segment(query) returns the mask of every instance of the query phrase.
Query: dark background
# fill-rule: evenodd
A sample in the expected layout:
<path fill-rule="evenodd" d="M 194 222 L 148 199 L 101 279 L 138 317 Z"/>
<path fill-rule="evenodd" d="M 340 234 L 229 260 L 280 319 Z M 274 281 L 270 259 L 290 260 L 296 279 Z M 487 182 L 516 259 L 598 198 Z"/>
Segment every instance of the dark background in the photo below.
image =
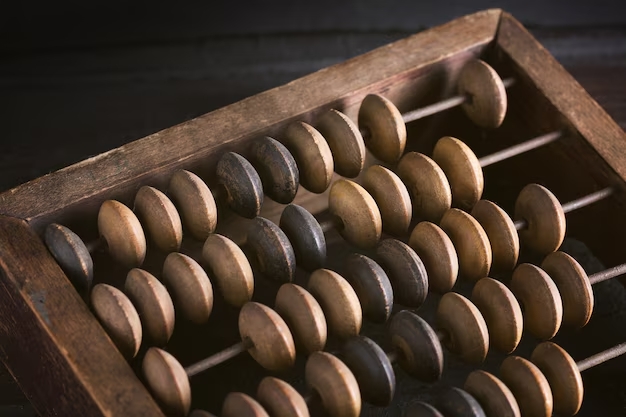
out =
<path fill-rule="evenodd" d="M 80 1 L 3 3 L 0 9 L 0 191 L 183 121 L 427 28 L 482 9 L 500 6 L 521 21 L 579 81 L 622 127 L 626 126 L 626 7 L 621 1 L 539 1 L 420 1 L 398 0 L 394 1 L 298 2 L 283 0 L 271 2 L 174 2 L 168 3 L 109 1 Z M 3 369 L 0 373 L 0 414 L 32 415 L 32 409 Z M 599 317 L 613 316 L 597 325 L 598 331 L 610 331 L 610 327 L 621 324 L 610 297 Z M 624 389 L 615 389 L 616 401 L 610 411 L 615 415 L 626 415 Z M 597 415 L 588 406 L 583 415 Z M 620 294 L 621 287 L 608 292 Z"/>

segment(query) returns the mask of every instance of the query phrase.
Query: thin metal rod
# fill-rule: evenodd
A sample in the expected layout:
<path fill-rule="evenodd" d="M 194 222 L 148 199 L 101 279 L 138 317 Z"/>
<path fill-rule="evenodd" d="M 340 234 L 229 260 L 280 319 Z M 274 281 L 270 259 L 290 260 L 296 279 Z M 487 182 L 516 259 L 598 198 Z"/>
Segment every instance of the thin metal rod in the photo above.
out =
<path fill-rule="evenodd" d="M 622 343 L 611 348 L 577 362 L 576 364 L 580 372 L 588 369 L 598 365 L 612 359 L 622 355 L 626 353 L 626 343 Z"/>
<path fill-rule="evenodd" d="M 568 213 L 596 202 L 604 199 L 613 194 L 614 190 L 610 187 L 606 188 L 570 202 L 563 204 L 562 208 L 564 213 Z"/>
<path fill-rule="evenodd" d="M 102 237 L 100 237 L 96 239 L 86 243 L 85 245 L 90 254 L 92 254 L 95 252 L 105 248 L 106 246 L 106 240 Z"/>
<path fill-rule="evenodd" d="M 252 347 L 252 342 L 247 339 L 221 351 L 185 368 L 185 371 L 189 377 L 191 377 L 226 361 L 246 351 Z"/>
<path fill-rule="evenodd" d="M 486 156 L 479 158 L 480 167 L 485 167 L 532 150 L 554 142 L 563 136 L 563 131 L 557 131 L 542 135 L 514 146 L 502 150 Z"/>
<path fill-rule="evenodd" d="M 611 279 L 621 275 L 626 274 L 626 263 L 605 270 L 591 275 L 589 277 L 589 281 L 591 285 Z"/>
<path fill-rule="evenodd" d="M 519 219 L 521 220 L 516 220 L 514 223 L 514 225 L 517 231 L 520 231 L 524 229 L 528 226 L 527 221 L 524 219 Z"/>
<path fill-rule="evenodd" d="M 448 337 L 448 333 L 441 329 L 437 329 L 436 328 L 435 333 L 440 342 L 445 343 L 446 340 L 447 342 Z"/>
<path fill-rule="evenodd" d="M 398 352 L 395 350 L 393 350 L 387 353 L 388 360 L 389 358 L 390 363 L 395 363 L 398 359 Z"/>

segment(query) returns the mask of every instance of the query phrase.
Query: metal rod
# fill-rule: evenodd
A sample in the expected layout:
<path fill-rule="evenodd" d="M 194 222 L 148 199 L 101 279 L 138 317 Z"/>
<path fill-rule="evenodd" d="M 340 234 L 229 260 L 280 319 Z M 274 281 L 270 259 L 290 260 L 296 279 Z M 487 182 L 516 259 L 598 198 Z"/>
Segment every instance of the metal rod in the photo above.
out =
<path fill-rule="evenodd" d="M 606 188 L 570 202 L 563 204 L 562 208 L 564 213 L 568 213 L 596 202 L 606 198 L 611 195 L 615 191 L 610 187 Z"/>
<path fill-rule="evenodd" d="M 221 351 L 185 368 L 185 371 L 189 377 L 191 377 L 226 361 L 246 351 L 252 347 L 252 342 L 248 339 L 247 339 Z"/>
<path fill-rule="evenodd" d="M 576 364 L 580 372 L 588 369 L 598 365 L 612 359 L 622 355 L 626 353 L 626 343 L 622 343 L 611 348 L 577 362 Z"/>
<path fill-rule="evenodd" d="M 626 274 L 626 263 L 605 270 L 591 275 L 589 277 L 589 281 L 591 285 L 611 279 L 621 275 Z"/>
<path fill-rule="evenodd" d="M 101 235 L 100 237 L 96 239 L 86 243 L 85 245 L 90 254 L 92 254 L 95 252 L 105 248 L 106 246 L 106 241 Z"/>
<path fill-rule="evenodd" d="M 524 219 L 519 219 L 521 220 L 516 220 L 514 223 L 514 225 L 517 231 L 520 231 L 524 229 L 528 226 L 527 221 Z"/>
<path fill-rule="evenodd" d="M 398 359 L 398 352 L 395 350 L 393 350 L 387 353 L 388 360 L 389 358 L 390 363 L 395 363 Z"/>
<path fill-rule="evenodd" d="M 557 131 L 542 135 L 514 146 L 502 150 L 486 156 L 479 158 L 480 167 L 485 167 L 501 161 L 529 151 L 549 144 L 561 138 L 563 135 L 563 131 Z"/>

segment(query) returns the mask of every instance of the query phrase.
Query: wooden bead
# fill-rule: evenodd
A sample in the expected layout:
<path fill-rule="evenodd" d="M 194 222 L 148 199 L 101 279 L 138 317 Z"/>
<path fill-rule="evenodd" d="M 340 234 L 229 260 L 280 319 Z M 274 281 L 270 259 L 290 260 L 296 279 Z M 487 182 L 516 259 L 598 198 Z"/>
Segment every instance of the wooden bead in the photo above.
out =
<path fill-rule="evenodd" d="M 372 154 L 381 161 L 391 164 L 395 163 L 402 155 L 405 149 L 407 136 L 406 127 L 401 114 L 394 104 L 386 98 L 376 94 L 368 94 L 363 100 L 359 109 L 358 120 L 359 128 L 363 131 L 367 132 L 364 137 L 366 145 Z"/>
<path fill-rule="evenodd" d="M 46 227 L 44 236 L 45 244 L 61 268 L 70 280 L 79 293 L 83 293 L 88 294 L 93 282 L 93 261 L 88 249 L 82 239 L 68 228 L 59 224 L 53 223 Z"/>
<path fill-rule="evenodd" d="M 334 166 L 335 170 L 339 175 L 350 178 L 357 177 L 363 168 L 365 160 L 366 151 L 364 141 L 358 128 L 351 119 L 341 112 L 331 109 L 322 116 L 317 125 L 318 130 L 326 140 L 331 150 L 334 161 Z"/>
<path fill-rule="evenodd" d="M 423 382 L 434 382 L 440 378 L 443 370 L 443 353 L 441 344 L 435 332 L 429 324 L 416 314 L 408 310 L 402 310 L 393 317 L 388 328 L 388 334 L 394 349 L 398 352 L 398 361 L 403 370 Z"/>
<path fill-rule="evenodd" d="M 247 351 L 263 367 L 272 371 L 283 371 L 292 367 L 295 361 L 295 348 L 292 335 L 286 323 L 274 310 L 261 304 L 253 302 L 248 302 L 241 309 L 238 322 L 240 335 L 242 340 L 250 339 L 254 346 Z"/>
<path fill-rule="evenodd" d="M 323 193 L 329 186 L 332 178 L 334 167 L 333 156 L 327 142 L 321 134 L 311 126 L 303 122 L 296 122 L 289 125 L 285 132 L 283 142 L 292 154 L 296 160 L 300 175 L 300 184 L 308 190 L 314 193 Z"/>
<path fill-rule="evenodd" d="M 471 298 L 473 302 L 482 314 L 489 330 L 490 340 L 491 345 L 497 349 L 505 353 L 510 353 L 516 349 L 522 337 L 523 325 L 523 315 L 519 304 L 513 293 L 502 283 L 491 278 L 486 277 L 478 281 L 474 287 Z"/>
<path fill-rule="evenodd" d="M 228 303 L 236 307 L 241 307 L 247 302 L 251 300 L 254 289 L 254 276 L 248 260 L 242 250 L 233 241 L 222 235 L 214 234 L 208 237 L 203 247 L 202 256 L 211 276 L 215 281 L 220 289 L 221 294 Z"/>
<path fill-rule="evenodd" d="M 519 406 L 513 394 L 507 386 L 499 379 L 487 372 L 480 370 L 474 370 L 468 377 L 463 388 L 479 402 L 488 417 L 521 417 Z"/>
<path fill-rule="evenodd" d="M 264 197 L 262 183 L 258 174 L 249 161 L 239 154 L 232 152 L 227 152 L 222 155 L 217 164 L 216 169 L 216 174 L 220 183 L 226 191 L 228 204 L 233 211 L 242 217 L 253 218 L 259 215 Z"/>
<path fill-rule="evenodd" d="M 206 411 L 197 409 L 198 410 L 193 410 L 189 415 L 189 417 L 217 417 L 212 414 Z"/>
<path fill-rule="evenodd" d="M 524 243 L 534 250 L 544 255 L 556 251 L 562 243 L 564 238 L 566 227 L 565 215 L 557 198 L 546 188 L 537 184 L 529 184 L 522 189 L 516 201 L 514 219 L 519 220 L 524 219 L 527 223 L 527 227 L 519 232 L 520 237 Z"/>
<path fill-rule="evenodd" d="M 226 397 L 222 409 L 222 417 L 270 417 L 266 411 L 256 400 L 245 394 L 238 392 L 231 392 Z"/>
<path fill-rule="evenodd" d="M 295 159 L 284 145 L 272 138 L 268 137 L 263 137 L 252 142 L 251 147 L 252 160 L 257 171 L 262 181 L 264 193 L 266 195 L 275 201 L 282 204 L 287 204 L 293 201 L 298 190 L 299 182 L 299 171 Z"/>
<path fill-rule="evenodd" d="M 486 323 L 482 315 L 476 306 L 463 296 L 454 292 L 450 292 L 443 295 L 438 305 L 436 316 L 437 327 L 445 332 L 445 336 L 443 341 L 444 346 L 453 353 L 459 355 L 463 361 L 476 364 L 483 362 L 486 357 L 489 347 L 489 335 Z"/>
<path fill-rule="evenodd" d="M 273 280 L 281 282 L 291 282 L 294 276 L 296 267 L 296 261 L 293 249 L 289 240 L 283 231 L 274 223 L 262 217 L 256 217 L 249 226 L 247 237 L 247 245 L 251 250 L 258 266 L 259 271 L 265 276 Z"/>
<path fill-rule="evenodd" d="M 390 234 L 397 236 L 402 236 L 406 235 L 410 224 L 413 212 L 410 195 L 406 187 L 400 178 L 390 170 L 379 165 L 372 165 L 365 172 L 362 183 L 365 190 L 369 192 L 377 204 L 381 214 L 383 230 Z"/>
<path fill-rule="evenodd" d="M 323 267 L 326 261 L 326 242 L 323 230 L 318 222 L 312 214 L 304 208 L 298 205 L 292 204 L 286 206 L 281 215 L 280 222 L 280 227 L 286 235 L 291 243 L 296 257 L 297 264 L 309 272 Z"/>
<path fill-rule="evenodd" d="M 313 272 L 309 279 L 308 288 L 310 292 L 320 304 L 326 318 L 329 331 L 333 333 L 342 340 L 357 335 L 360 331 L 362 324 L 362 311 L 360 303 L 354 290 L 346 280 L 340 275 L 332 271 L 325 269 L 320 269 Z"/>
<path fill-rule="evenodd" d="M 480 223 L 487 236 L 491 246 L 492 256 L 492 264 L 491 271 L 506 272 L 513 270 L 517 263 L 519 256 L 520 245 L 518 233 L 512 220 L 508 214 L 498 206 L 492 202 L 487 200 L 480 200 L 474 206 L 470 214 Z"/>
<path fill-rule="evenodd" d="M 409 404 L 402 414 L 403 417 L 445 417 L 437 409 L 430 405 L 423 402 L 417 401 Z"/>
<path fill-rule="evenodd" d="M 162 280 L 168 289 L 173 299 L 176 310 L 182 317 L 196 324 L 202 324 L 208 321 L 212 311 L 214 298 L 212 285 L 204 269 L 194 260 L 188 256 L 177 252 L 173 252 L 168 255 L 163 265 Z"/>
<path fill-rule="evenodd" d="M 423 262 L 428 274 L 429 288 L 433 291 L 442 294 L 450 291 L 456 282 L 458 276 L 459 266 L 458 256 L 455 248 L 449 237 L 440 227 L 433 223 L 429 222 L 420 222 L 416 226 L 410 236 L 409 241 L 409 246 L 413 249 Z"/>
<path fill-rule="evenodd" d="M 454 137 L 446 136 L 438 140 L 434 148 L 432 159 L 439 165 L 446 175 L 449 182 L 452 195 L 452 205 L 467 211 L 471 209 L 481 197 L 484 189 L 484 180 L 482 168 L 475 154 L 465 143 Z"/>
<path fill-rule="evenodd" d="M 379 209 L 371 195 L 361 186 L 351 181 L 340 179 L 333 183 L 330 190 L 329 199 L 329 210 L 332 215 L 341 220 L 342 225 L 339 230 L 341 234 L 349 243 L 361 248 L 372 248 L 377 244 L 380 239 L 382 231 L 382 221 Z"/>
<path fill-rule="evenodd" d="M 548 255 L 541 264 L 541 268 L 550 276 L 556 285 L 562 300 L 563 314 L 562 320 L 564 324 L 577 328 L 585 326 L 588 322 L 592 314 L 594 306 L 594 297 L 590 282 L 586 273 L 579 263 L 574 258 L 563 252 L 558 251 Z"/>
<path fill-rule="evenodd" d="M 393 292 L 390 281 L 385 272 L 378 264 L 368 257 L 361 254 L 353 253 L 346 258 L 344 262 L 344 277 L 352 286 L 360 302 L 363 314 L 367 318 L 372 321 L 378 323 L 385 323 L 390 316 L 394 301 Z"/>
<path fill-rule="evenodd" d="M 510 284 L 510 288 L 520 302 L 524 311 L 524 326 L 534 337 L 544 340 L 548 340 L 555 336 L 562 322 L 563 310 L 560 294 L 555 284 L 545 271 L 531 264 L 524 263 L 519 265 L 514 271 Z"/>
<path fill-rule="evenodd" d="M 145 227 L 146 232 L 155 244 L 158 249 L 166 253 L 176 251 L 180 248 L 183 236 L 181 219 L 174 205 L 164 193 L 152 187 L 146 186 L 141 187 L 136 195 L 134 203 L 135 210 L 142 223 Z"/>
<path fill-rule="evenodd" d="M 572 416 L 578 413 L 582 404 L 584 392 L 582 379 L 580 372 L 576 363 L 566 351 L 559 346 L 551 342 L 542 342 L 534 350 L 530 359 L 541 371 L 544 375 L 549 383 L 553 398 L 553 402 L 554 412 L 559 415 L 568 416 Z"/>
<path fill-rule="evenodd" d="M 142 340 L 142 328 L 138 313 L 130 300 L 120 290 L 107 284 L 96 284 L 91 293 L 91 301 L 92 307 L 96 316 L 119 351 L 127 359 L 134 358 L 139 350 Z"/>
<path fill-rule="evenodd" d="M 500 377 L 514 395 L 520 409 L 521 415 L 525 417 L 548 417 L 552 415 L 553 405 L 553 399 L 551 390 L 548 382 L 542 372 L 533 364 L 527 360 L 517 356 L 508 356 L 503 362 L 500 368 Z"/>
<path fill-rule="evenodd" d="M 384 239 L 378 245 L 376 249 L 376 253 L 379 263 L 385 271 L 393 289 L 394 301 L 407 307 L 416 308 L 420 307 L 425 300 L 428 293 L 428 275 L 423 262 L 413 249 L 401 241 L 394 239 Z"/>
<path fill-rule="evenodd" d="M 459 95 L 466 95 L 470 98 L 461 106 L 470 119 L 480 127 L 494 129 L 500 126 L 504 119 L 507 109 L 507 97 L 505 88 L 501 79 L 495 70 L 482 60 L 474 60 L 467 63 L 464 67 L 459 76 L 457 87 Z"/>
<path fill-rule="evenodd" d="M 277 294 L 275 302 L 275 310 L 285 321 L 289 327 L 295 340 L 297 346 L 302 347 L 305 353 L 309 354 L 313 352 L 323 350 L 327 340 L 327 325 L 325 316 L 321 307 L 315 298 L 307 291 L 303 288 L 294 284 L 288 283 L 282 285 Z"/>
<path fill-rule="evenodd" d="M 460 276 L 474 282 L 488 275 L 491 267 L 492 258 L 491 245 L 486 233 L 478 221 L 465 212 L 455 208 L 446 211 L 441 221 L 440 226 L 448 235 L 453 243 L 458 255 Z"/>
<path fill-rule="evenodd" d="M 261 382 L 257 390 L 257 399 L 272 417 L 309 417 L 309 411 L 306 403 L 302 396 L 289 384 L 279 379 L 272 377 L 265 377 Z"/>
<path fill-rule="evenodd" d="M 345 364 L 334 356 L 325 352 L 315 352 L 308 358 L 305 368 L 305 378 L 307 385 L 313 389 L 320 397 L 324 407 L 330 416 L 335 417 L 358 417 L 361 410 L 361 396 L 357 382 L 353 374 Z"/>
<path fill-rule="evenodd" d="M 148 349 L 142 363 L 142 370 L 143 376 L 150 390 L 165 413 L 175 416 L 187 416 L 191 405 L 191 391 L 188 377 L 184 369 L 178 361 L 169 353 L 161 349 L 152 347 Z"/>
<path fill-rule="evenodd" d="M 165 287 L 152 275 L 146 271 L 135 268 L 128 272 L 125 284 L 124 291 L 135 306 L 142 319 L 143 332 L 156 346 L 164 346 L 169 340 L 174 330 L 175 318 L 173 302 Z"/>
<path fill-rule="evenodd" d="M 461 389 L 456 387 L 445 386 L 445 387 L 438 389 L 432 404 L 447 417 L 486 417 L 486 414 L 479 403 L 472 395 Z"/>
<path fill-rule="evenodd" d="M 449 183 L 442 169 L 431 159 L 425 155 L 415 152 L 409 152 L 403 156 L 398 165 L 397 172 L 400 177 L 407 187 L 411 196 L 413 209 L 413 214 L 416 219 L 438 223 L 445 212 L 451 207 L 452 199 L 452 195 Z"/>
<path fill-rule="evenodd" d="M 118 201 L 112 200 L 107 200 L 101 205 L 98 216 L 98 227 L 101 237 L 106 241 L 109 252 L 114 259 L 128 268 L 138 267 L 142 264 L 146 253 L 146 239 L 141 224 L 133 212 L 127 207 Z"/>
<path fill-rule="evenodd" d="M 198 240 L 205 240 L 209 234 L 213 233 L 217 225 L 217 209 L 214 197 L 211 191 L 203 180 L 196 175 L 186 170 L 178 170 L 173 175 L 169 182 L 168 192 L 179 211 L 181 217 L 184 225 L 193 237 Z"/>

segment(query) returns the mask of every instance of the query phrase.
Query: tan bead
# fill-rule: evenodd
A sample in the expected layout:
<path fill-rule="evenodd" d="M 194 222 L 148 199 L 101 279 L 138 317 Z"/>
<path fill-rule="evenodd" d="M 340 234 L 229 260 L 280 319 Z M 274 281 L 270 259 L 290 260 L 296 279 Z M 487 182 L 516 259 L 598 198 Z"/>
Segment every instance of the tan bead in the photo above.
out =
<path fill-rule="evenodd" d="M 382 227 L 387 233 L 398 236 L 403 236 L 407 233 L 412 217 L 412 207 L 410 195 L 406 187 L 400 178 L 390 170 L 379 165 L 372 165 L 365 172 L 362 182 L 363 187 L 368 191 L 375 201 L 379 208 L 382 220 Z"/>
<path fill-rule="evenodd" d="M 241 307 L 247 302 L 251 300 L 254 289 L 254 276 L 249 261 L 239 246 L 238 246 L 231 240 L 224 236 L 216 234 L 211 234 L 204 243 L 202 254 L 203 260 L 226 302 L 236 307 Z"/>
<path fill-rule="evenodd" d="M 553 408 L 553 399 L 551 390 L 548 382 L 542 372 L 533 364 L 527 360 L 517 356 L 508 356 L 503 362 L 500 368 L 500 375 L 501 379 L 508 387 L 515 397 L 519 406 L 522 416 L 527 417 L 551 417 Z"/>
<path fill-rule="evenodd" d="M 261 304 L 253 302 L 248 302 L 241 309 L 238 322 L 240 335 L 242 340 L 250 339 L 254 346 L 247 351 L 263 367 L 272 371 L 283 371 L 292 367 L 295 361 L 295 348 L 292 335 L 286 323 L 274 310 Z"/>
<path fill-rule="evenodd" d="M 350 243 L 361 248 L 372 248 L 377 244 L 380 239 L 382 231 L 382 221 L 380 212 L 376 203 L 370 194 L 361 186 L 351 181 L 341 179 L 334 182 L 331 187 L 329 197 L 329 210 L 331 214 L 340 220 L 342 225 L 339 229 L 340 234 Z"/>
<path fill-rule="evenodd" d="M 452 192 L 452 206 L 460 208 L 464 210 L 470 210 L 482 196 L 484 184 L 483 172 L 477 157 L 471 149 L 464 143 L 460 140 L 449 136 L 447 136 L 438 140 L 433 151 L 432 159 L 439 165 L 446 175 Z"/>
<path fill-rule="evenodd" d="M 238 392 L 231 392 L 226 397 L 222 409 L 222 417 L 270 417 L 266 411 L 256 400 L 245 394 Z"/>
<path fill-rule="evenodd" d="M 122 355 L 127 359 L 134 358 L 139 350 L 142 340 L 142 330 L 140 318 L 135 308 L 126 295 L 116 288 L 106 284 L 96 284 L 92 290 L 91 295 L 91 303 L 95 314 L 107 333 Z"/>
<path fill-rule="evenodd" d="M 394 104 L 389 100 L 377 94 L 369 94 L 364 98 L 359 109 L 358 122 L 359 128 L 365 131 L 364 137 L 366 145 L 372 154 L 381 161 L 392 164 L 396 162 L 402 155 L 405 149 L 407 136 L 406 127 L 401 114 Z"/>
<path fill-rule="evenodd" d="M 558 290 L 555 284 L 545 271 L 531 264 L 524 263 L 519 265 L 514 271 L 510 284 L 510 288 L 520 302 L 524 311 L 524 327 L 534 336 L 543 340 L 548 340 L 555 336 L 561 325 L 563 313 L 562 301 Z"/>
<path fill-rule="evenodd" d="M 465 95 L 469 96 L 469 100 L 463 103 L 462 107 L 470 119 L 480 127 L 492 129 L 499 127 L 503 121 L 507 110 L 507 97 L 505 88 L 501 78 L 494 69 L 482 60 L 474 60 L 466 63 L 460 74 L 457 87 L 460 95 Z"/>
<path fill-rule="evenodd" d="M 318 269 L 312 273 L 309 279 L 308 288 L 311 294 L 314 296 L 321 306 L 327 321 L 328 329 L 338 337 L 344 339 L 355 336 L 360 332 L 362 324 L 362 311 L 360 303 L 356 294 L 348 282 L 340 275 L 332 271 L 325 269 Z"/>
<path fill-rule="evenodd" d="M 204 269 L 194 260 L 188 256 L 177 252 L 173 252 L 168 255 L 163 265 L 162 280 L 171 293 L 177 312 L 186 319 L 196 324 L 202 324 L 206 322 L 211 314 L 213 306 L 213 291 L 211 283 Z"/>
<path fill-rule="evenodd" d="M 563 312 L 563 323 L 574 328 L 579 328 L 585 326 L 591 317 L 594 306 L 594 297 L 590 282 L 586 273 L 579 263 L 573 258 L 564 252 L 557 251 L 548 255 L 541 264 L 542 269 L 550 276 L 556 285 L 562 300 Z"/>
<path fill-rule="evenodd" d="M 447 233 L 454 245 L 458 254 L 460 274 L 461 276 L 474 282 L 488 275 L 491 267 L 492 257 L 491 244 L 484 230 L 477 220 L 461 210 L 453 208 L 447 211 L 441 220 L 440 227 Z"/>
<path fill-rule="evenodd" d="M 334 169 L 333 157 L 327 142 L 321 134 L 311 126 L 303 122 L 296 122 L 289 125 L 284 135 L 284 144 L 292 154 L 297 163 L 300 175 L 300 184 L 308 190 L 314 193 L 322 193 L 329 187 L 332 177 Z"/>
<path fill-rule="evenodd" d="M 438 223 L 445 212 L 451 207 L 452 195 L 449 183 L 442 169 L 431 159 L 425 155 L 415 152 L 409 152 L 403 156 L 398 165 L 397 170 L 398 175 L 406 185 L 411 196 L 414 216 L 418 219 Z"/>
<path fill-rule="evenodd" d="M 134 204 L 136 213 L 145 227 L 147 233 L 155 244 L 158 249 L 164 252 L 170 252 L 177 251 L 180 247 L 183 235 L 181 219 L 174 205 L 164 193 L 152 187 L 146 186 L 141 187 L 136 195 Z"/>
<path fill-rule="evenodd" d="M 438 226 L 429 222 L 422 222 L 417 224 L 410 236 L 409 244 L 422 260 L 428 273 L 429 287 L 432 291 L 442 294 L 450 291 L 456 282 L 459 269 L 459 264 L 456 250 L 452 242 L 446 233 Z"/>
<path fill-rule="evenodd" d="M 512 220 L 508 214 L 498 206 L 492 202 L 487 200 L 480 200 L 474 206 L 470 214 L 481 224 L 491 244 L 492 256 L 492 264 L 491 271 L 506 272 L 513 270 L 518 261 L 520 246 L 518 233 Z"/>
<path fill-rule="evenodd" d="M 100 234 L 107 244 L 109 252 L 114 259 L 128 268 L 140 266 L 143 262 L 146 252 L 146 239 L 141 224 L 133 212 L 127 207 L 118 201 L 112 200 L 107 200 L 101 205 L 98 216 L 98 228 Z"/>
<path fill-rule="evenodd" d="M 565 235 L 566 225 L 565 215 L 557 198 L 546 188 L 537 184 L 529 184 L 522 189 L 516 201 L 515 208 L 515 220 L 519 220 L 524 219 L 527 223 L 527 227 L 519 231 L 520 239 L 532 249 L 544 255 L 556 251 L 562 243 Z"/>
<path fill-rule="evenodd" d="M 178 361 L 169 353 L 161 349 L 152 347 L 147 351 L 142 363 L 142 372 L 147 385 L 161 407 L 168 415 L 179 416 L 186 416 L 189 412 L 191 404 L 191 391 L 188 377 L 184 369 Z"/>
<path fill-rule="evenodd" d="M 474 287 L 471 299 L 483 315 L 489 331 L 491 345 L 497 349 L 505 353 L 510 353 L 515 350 L 521 340 L 523 328 L 523 315 L 519 304 L 513 293 L 502 283 L 491 278 L 486 277 L 478 281 Z"/>
<path fill-rule="evenodd" d="M 484 319 L 477 307 L 466 298 L 459 294 L 450 292 L 443 295 L 439 303 L 437 310 L 436 319 L 437 327 L 444 332 L 445 336 L 442 342 L 446 348 L 455 354 L 460 356 L 463 361 L 476 364 L 483 362 L 487 354 L 489 347 L 489 333 Z"/>
<path fill-rule="evenodd" d="M 168 192 L 178 209 L 182 218 L 184 225 L 194 238 L 198 240 L 205 240 L 210 234 L 214 232 L 217 225 L 217 209 L 214 197 L 211 191 L 203 180 L 196 175 L 186 170 L 178 170 L 173 175 L 169 183 Z"/>
<path fill-rule="evenodd" d="M 346 365 L 334 356 L 325 352 L 315 352 L 308 358 L 305 368 L 305 378 L 307 385 L 311 387 L 320 397 L 324 407 L 330 416 L 337 417 L 358 417 L 361 410 L 361 400 L 360 391 L 355 377 Z"/>
<path fill-rule="evenodd" d="M 358 177 L 364 165 L 366 150 L 363 138 L 358 128 L 351 119 L 341 112 L 331 109 L 320 118 L 317 128 L 326 140 L 332 152 L 335 170 L 339 175 L 350 178 Z"/>
<path fill-rule="evenodd" d="M 487 416 L 510 417 L 521 417 L 519 406 L 513 394 L 507 386 L 499 379 L 487 372 L 480 370 L 476 370 L 469 374 L 464 386 L 464 389 L 475 398 L 479 402 Z"/>
<path fill-rule="evenodd" d="M 309 411 L 306 403 L 302 396 L 289 384 L 279 379 L 272 377 L 265 377 L 259 385 L 257 392 L 257 399 L 272 417 L 309 417 Z"/>

